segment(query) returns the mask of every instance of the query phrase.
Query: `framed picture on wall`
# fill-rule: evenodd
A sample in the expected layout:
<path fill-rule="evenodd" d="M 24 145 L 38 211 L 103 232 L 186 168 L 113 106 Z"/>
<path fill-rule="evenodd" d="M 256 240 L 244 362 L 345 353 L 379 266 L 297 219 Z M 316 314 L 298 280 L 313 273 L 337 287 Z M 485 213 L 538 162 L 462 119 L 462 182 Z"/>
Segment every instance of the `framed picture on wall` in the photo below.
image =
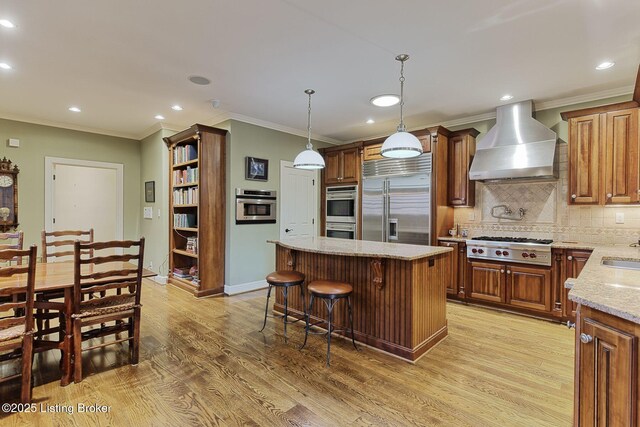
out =
<path fill-rule="evenodd" d="M 268 181 L 268 161 L 269 160 L 246 156 L 245 175 L 245 179 L 249 180 Z"/>
<path fill-rule="evenodd" d="M 148 181 L 146 182 L 145 183 L 145 202 L 155 202 L 155 181 Z"/>

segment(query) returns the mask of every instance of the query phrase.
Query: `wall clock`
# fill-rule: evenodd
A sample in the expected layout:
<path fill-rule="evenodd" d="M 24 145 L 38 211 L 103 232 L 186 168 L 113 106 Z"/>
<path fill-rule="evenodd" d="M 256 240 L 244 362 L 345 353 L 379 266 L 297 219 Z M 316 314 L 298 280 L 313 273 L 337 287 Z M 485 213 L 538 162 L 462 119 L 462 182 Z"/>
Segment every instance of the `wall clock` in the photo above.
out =
<path fill-rule="evenodd" d="M 19 170 L 16 164 L 12 166 L 12 162 L 5 157 L 0 162 L 0 231 L 5 232 L 18 226 L 18 188 L 17 179 Z"/>

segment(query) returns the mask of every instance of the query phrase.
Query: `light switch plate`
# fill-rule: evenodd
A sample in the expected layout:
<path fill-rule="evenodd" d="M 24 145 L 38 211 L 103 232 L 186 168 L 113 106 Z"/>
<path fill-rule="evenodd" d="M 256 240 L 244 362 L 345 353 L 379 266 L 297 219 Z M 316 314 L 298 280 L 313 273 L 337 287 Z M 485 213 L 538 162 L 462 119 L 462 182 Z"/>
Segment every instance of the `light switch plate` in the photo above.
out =
<path fill-rule="evenodd" d="M 615 216 L 616 224 L 624 224 L 624 213 L 622 212 L 617 212 Z"/>
<path fill-rule="evenodd" d="M 475 211 L 473 210 L 471 210 L 468 215 L 468 220 L 471 221 L 475 221 Z"/>
<path fill-rule="evenodd" d="M 144 212 L 143 210 L 144 216 L 143 214 L 144 219 L 152 219 L 153 217 L 153 208 L 151 207 L 144 207 Z"/>

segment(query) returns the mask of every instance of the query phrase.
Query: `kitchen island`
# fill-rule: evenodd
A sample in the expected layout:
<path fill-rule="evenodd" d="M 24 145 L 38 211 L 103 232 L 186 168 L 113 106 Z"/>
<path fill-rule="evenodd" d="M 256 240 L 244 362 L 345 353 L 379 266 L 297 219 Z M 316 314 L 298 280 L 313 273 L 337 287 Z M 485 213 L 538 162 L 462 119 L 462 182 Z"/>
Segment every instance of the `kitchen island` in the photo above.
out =
<path fill-rule="evenodd" d="M 415 361 L 447 336 L 446 297 L 446 277 L 451 248 L 376 242 L 319 237 L 301 237 L 268 241 L 276 244 L 276 270 L 296 270 L 306 275 L 306 285 L 315 279 L 337 280 L 352 283 L 354 290 L 352 297 L 354 330 L 357 341 L 392 354 L 408 361 Z M 308 294 L 304 303 L 296 292 L 291 292 L 288 304 L 290 315 L 299 318 L 303 317 L 303 305 L 308 306 Z M 336 329 L 341 328 L 348 324 L 346 304 L 338 304 L 334 310 Z M 311 322 L 326 318 L 326 307 L 318 300 L 311 313 Z M 274 309 L 279 312 L 284 312 L 283 296 L 278 292 Z"/>

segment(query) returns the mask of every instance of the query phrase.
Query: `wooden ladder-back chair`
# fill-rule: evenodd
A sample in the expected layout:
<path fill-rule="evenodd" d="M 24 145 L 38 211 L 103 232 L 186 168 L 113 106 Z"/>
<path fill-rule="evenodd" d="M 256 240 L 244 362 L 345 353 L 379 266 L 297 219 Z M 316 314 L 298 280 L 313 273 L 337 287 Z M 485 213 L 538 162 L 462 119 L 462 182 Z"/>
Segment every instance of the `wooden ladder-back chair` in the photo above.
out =
<path fill-rule="evenodd" d="M 141 306 L 140 302 L 144 247 L 144 237 L 137 241 L 118 241 L 87 243 L 76 242 L 74 253 L 74 287 L 73 302 L 74 382 L 82 382 L 82 352 L 122 342 L 128 342 L 130 363 L 136 365 L 139 358 L 139 341 Z M 88 251 L 98 251 L 106 249 L 122 249 L 131 252 L 120 255 L 91 256 L 83 255 Z M 115 334 L 115 339 L 82 348 L 82 342 Z M 96 328 L 82 331 L 82 327 L 100 325 Z M 131 261 L 137 262 L 137 266 L 126 266 Z M 127 332 L 127 338 L 119 338 L 122 332 Z M 106 322 L 115 321 L 115 325 L 106 326 Z"/>
<path fill-rule="evenodd" d="M 94 240 L 94 231 L 92 228 L 88 230 L 68 230 L 48 232 L 44 229 L 41 234 L 42 246 L 42 262 L 46 263 L 60 261 L 61 258 L 67 257 L 69 262 L 73 260 L 74 250 L 74 244 L 76 240 L 86 243 L 92 243 Z M 63 332 L 63 316 L 58 312 L 52 312 L 48 309 L 37 309 L 35 315 L 37 330 L 37 339 L 56 332 L 61 335 Z M 58 291 L 49 293 L 37 295 L 37 300 L 45 302 L 63 298 L 63 292 Z M 59 318 L 59 326 L 55 327 L 51 327 L 51 320 Z M 93 251 L 88 251 L 89 256 L 93 256 Z"/>
<path fill-rule="evenodd" d="M 9 296 L 8 302 L 0 303 L 0 361 L 22 357 L 21 373 L 5 377 L 0 379 L 1 383 L 21 377 L 21 403 L 27 403 L 31 402 L 31 393 L 33 350 L 33 316 L 35 271 L 37 248 L 34 244 L 29 250 L 6 249 L 0 251 L 0 261 L 6 261 L 26 257 L 26 265 L 6 266 L 0 267 L 0 277 L 4 278 L 19 275 L 25 275 L 18 282 L 19 286 L 6 286 L 0 287 L 0 297 Z"/>
<path fill-rule="evenodd" d="M 24 238 L 23 231 L 18 231 L 11 233 L 0 233 L 0 250 L 12 249 L 23 250 L 23 244 Z M 17 265 L 22 265 L 22 258 L 17 256 L 17 259 L 9 261 L 15 261 Z"/>

